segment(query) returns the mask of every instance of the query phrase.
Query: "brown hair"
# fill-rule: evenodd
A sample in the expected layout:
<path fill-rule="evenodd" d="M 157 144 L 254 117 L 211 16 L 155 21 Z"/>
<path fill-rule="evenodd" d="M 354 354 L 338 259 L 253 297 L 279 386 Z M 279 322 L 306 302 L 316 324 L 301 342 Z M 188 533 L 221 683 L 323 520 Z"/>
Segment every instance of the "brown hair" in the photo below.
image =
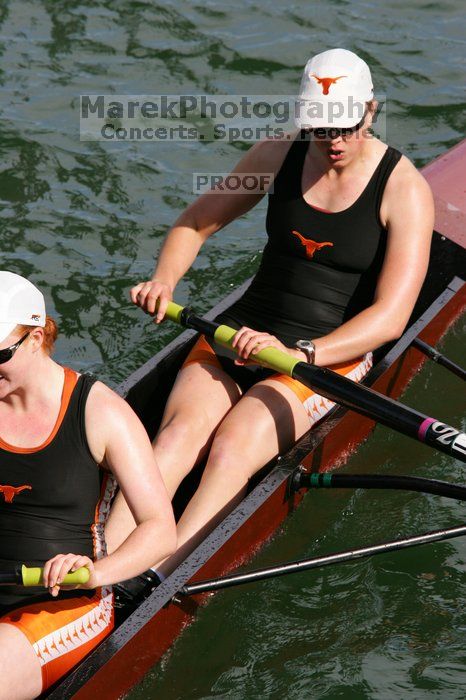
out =
<path fill-rule="evenodd" d="M 46 315 L 45 327 L 43 327 L 44 334 L 43 349 L 48 355 L 52 354 L 54 348 L 54 344 L 57 338 L 58 332 L 58 327 L 54 319 Z M 33 326 L 27 325 L 18 325 L 16 329 L 18 333 L 22 335 L 28 331 L 28 330 L 32 330 Z"/>

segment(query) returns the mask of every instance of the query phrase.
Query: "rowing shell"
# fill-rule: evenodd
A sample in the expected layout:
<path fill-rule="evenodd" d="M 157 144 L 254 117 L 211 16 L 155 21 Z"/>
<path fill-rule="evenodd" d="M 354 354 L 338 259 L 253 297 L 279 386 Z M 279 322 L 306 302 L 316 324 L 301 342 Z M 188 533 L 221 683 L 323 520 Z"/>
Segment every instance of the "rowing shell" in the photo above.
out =
<path fill-rule="evenodd" d="M 289 482 L 298 467 L 314 472 L 326 472 L 340 466 L 374 428 L 374 421 L 336 406 L 321 423 L 302 438 L 295 446 L 256 476 L 245 499 L 163 583 L 88 657 L 47 696 L 53 700 L 68 698 L 88 700 L 103 696 L 106 700 L 123 697 L 165 653 L 186 625 L 193 620 L 198 605 L 206 598 L 202 594 L 191 598 L 176 599 L 176 593 L 187 583 L 224 575 L 250 560 L 259 547 L 273 534 L 287 516 L 298 506 L 303 494 L 289 489 Z M 466 285 L 460 277 L 466 268 L 466 197 L 461 187 L 466 158 L 466 140 L 425 168 L 424 173 L 431 184 L 436 202 L 437 219 L 428 274 L 407 330 L 397 342 L 376 352 L 374 366 L 363 383 L 396 400 L 427 358 L 411 344 L 418 337 L 431 345 L 436 345 L 451 323 L 460 316 L 466 305 Z M 166 400 L 180 366 L 195 341 L 195 332 L 186 331 L 122 383 L 119 390 L 137 412 L 152 438 L 160 422 Z M 181 485 L 174 502 L 175 510 L 180 512 L 196 488 L 196 474 L 189 476 Z M 249 281 L 212 310 L 207 317 L 213 318 L 242 295 Z"/>

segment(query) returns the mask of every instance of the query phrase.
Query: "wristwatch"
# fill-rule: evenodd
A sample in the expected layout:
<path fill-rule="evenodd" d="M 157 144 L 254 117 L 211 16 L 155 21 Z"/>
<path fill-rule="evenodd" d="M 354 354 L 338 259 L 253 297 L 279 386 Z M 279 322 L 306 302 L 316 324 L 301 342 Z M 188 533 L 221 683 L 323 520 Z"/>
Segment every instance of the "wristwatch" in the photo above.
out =
<path fill-rule="evenodd" d="M 300 350 L 304 352 L 307 358 L 307 362 L 310 364 L 314 364 L 315 358 L 315 347 L 314 343 L 310 340 L 305 340 L 301 339 L 296 342 L 295 347 Z"/>

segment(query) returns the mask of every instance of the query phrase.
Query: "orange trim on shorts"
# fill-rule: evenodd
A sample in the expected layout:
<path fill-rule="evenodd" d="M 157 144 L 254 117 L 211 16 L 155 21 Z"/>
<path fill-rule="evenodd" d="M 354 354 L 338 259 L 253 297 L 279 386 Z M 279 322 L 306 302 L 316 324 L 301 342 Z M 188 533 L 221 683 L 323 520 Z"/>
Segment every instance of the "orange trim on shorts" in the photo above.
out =
<path fill-rule="evenodd" d="M 303 403 L 316 393 L 311 389 L 297 380 L 283 374 L 277 374 L 270 378 L 272 378 L 283 383 L 293 390 L 293 391 Z M 363 357 L 359 357 L 353 361 L 336 364 L 328 368 L 339 374 L 345 376 L 355 369 L 363 361 Z"/>
<path fill-rule="evenodd" d="M 214 350 L 203 334 L 201 335 L 193 347 L 182 365 L 181 369 L 195 363 L 206 364 L 214 366 L 222 370 L 222 366 L 217 357 Z"/>
<path fill-rule="evenodd" d="M 114 627 L 114 611 L 112 587 L 106 586 L 96 590 L 92 597 L 82 596 L 63 598 L 58 597 L 21 606 L 0 617 L 0 624 L 9 624 L 20 630 L 31 644 L 41 665 L 43 692 L 66 674 L 105 639 Z M 94 518 L 91 528 L 93 539 L 94 559 L 99 559 L 106 554 L 104 527 L 109 514 L 111 501 L 116 487 L 116 481 L 112 474 L 105 474 L 102 481 L 100 497 L 95 509 Z M 59 414 L 52 433 L 40 447 L 29 449 L 10 446 L 6 449 L 21 452 L 34 452 L 40 450 L 52 441 L 60 426 L 68 408 L 70 399 L 79 375 L 71 369 L 65 368 L 65 377 Z"/>
<path fill-rule="evenodd" d="M 43 692 L 66 674 L 105 639 L 114 627 L 114 611 L 112 587 L 107 586 L 97 589 L 92 597 L 80 596 L 65 598 L 60 597 L 21 606 L 1 617 L 0 622 L 14 626 L 24 634 L 31 644 L 41 665 Z M 94 522 L 91 527 L 93 537 L 94 559 L 99 559 L 106 554 L 104 527 L 109 514 L 111 502 L 117 483 L 112 474 L 105 474 L 102 483 L 100 497 L 95 509 Z M 69 396 L 74 387 L 69 383 Z"/>
<path fill-rule="evenodd" d="M 311 389 L 300 382 L 284 374 L 277 373 L 270 376 L 267 380 L 276 380 L 287 386 L 297 397 L 303 405 L 307 412 L 312 426 L 323 417 L 335 404 L 329 400 L 317 394 Z M 347 362 L 336 364 L 328 367 L 339 374 L 348 377 L 355 381 L 360 381 L 368 372 L 372 366 L 372 353 L 367 353 L 366 355 Z M 182 368 L 195 363 L 208 364 L 223 369 L 212 347 L 202 334 L 183 363 Z"/>
<path fill-rule="evenodd" d="M 312 426 L 324 417 L 336 403 L 316 393 L 311 389 L 297 380 L 283 374 L 276 374 L 268 378 L 281 382 L 294 392 L 303 405 L 307 412 Z M 355 381 L 361 381 L 372 367 L 372 353 L 367 353 L 366 355 L 351 361 L 333 365 L 328 368 L 334 371 Z"/>
<path fill-rule="evenodd" d="M 114 628 L 113 594 L 110 587 L 98 589 L 92 598 L 81 597 L 62 599 L 58 598 L 23 606 L 0 617 L 0 623 L 10 624 L 20 630 L 27 638 L 33 647 L 41 666 L 42 678 L 42 693 L 67 673 L 100 643 Z"/>
<path fill-rule="evenodd" d="M 59 412 L 54 426 L 51 433 L 41 445 L 30 448 L 21 447 L 12 445 L 5 441 L 0 436 L 0 447 L 5 450 L 15 453 L 28 454 L 36 452 L 41 450 L 48 446 L 54 439 L 61 425 L 67 410 L 72 393 L 76 385 L 79 375 L 72 369 L 64 367 L 64 381 Z"/>

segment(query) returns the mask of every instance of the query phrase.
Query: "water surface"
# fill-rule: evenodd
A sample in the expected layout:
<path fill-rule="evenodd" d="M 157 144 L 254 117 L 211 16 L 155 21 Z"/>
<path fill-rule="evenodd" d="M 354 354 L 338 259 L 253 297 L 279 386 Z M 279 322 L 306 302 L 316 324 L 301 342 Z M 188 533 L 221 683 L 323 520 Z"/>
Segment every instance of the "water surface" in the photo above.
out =
<path fill-rule="evenodd" d="M 0 28 L 2 129 L 0 133 L 0 266 L 28 276 L 44 290 L 50 312 L 58 319 L 61 330 L 56 359 L 80 370 L 92 370 L 114 386 L 178 333 L 169 323 L 158 329 L 127 300 L 130 286 L 151 274 L 153 263 L 168 227 L 191 200 L 192 172 L 229 171 L 248 146 L 241 143 L 95 143 L 79 141 L 79 94 L 136 94 L 140 93 L 295 94 L 304 64 L 310 55 L 338 45 L 356 51 L 371 65 L 378 97 L 387 100 L 387 140 L 421 166 L 461 139 L 465 130 L 464 68 L 466 23 L 463 4 L 456 0 L 434 3 L 423 0 L 376 2 L 341 0 L 279 4 L 241 0 L 234 2 L 195 2 L 11 0 L 0 3 Z M 453 542 L 219 594 L 133 698 L 307 698 L 384 699 L 463 698 L 465 678 L 464 542 Z M 258 558 L 255 565 L 304 556 L 362 543 L 367 534 L 375 540 L 461 522 L 463 506 L 441 499 L 411 494 L 311 493 L 274 542 Z M 176 299 L 205 311 L 255 271 L 264 242 L 264 203 L 210 239 L 177 290 Z M 379 428 L 346 469 L 389 471 L 463 480 L 463 467 Z M 416 379 L 406 398 L 412 405 L 459 425 L 463 419 L 464 398 L 458 381 L 431 367 Z M 464 329 L 460 323 L 448 337 L 445 348 L 459 360 L 464 354 Z"/>

